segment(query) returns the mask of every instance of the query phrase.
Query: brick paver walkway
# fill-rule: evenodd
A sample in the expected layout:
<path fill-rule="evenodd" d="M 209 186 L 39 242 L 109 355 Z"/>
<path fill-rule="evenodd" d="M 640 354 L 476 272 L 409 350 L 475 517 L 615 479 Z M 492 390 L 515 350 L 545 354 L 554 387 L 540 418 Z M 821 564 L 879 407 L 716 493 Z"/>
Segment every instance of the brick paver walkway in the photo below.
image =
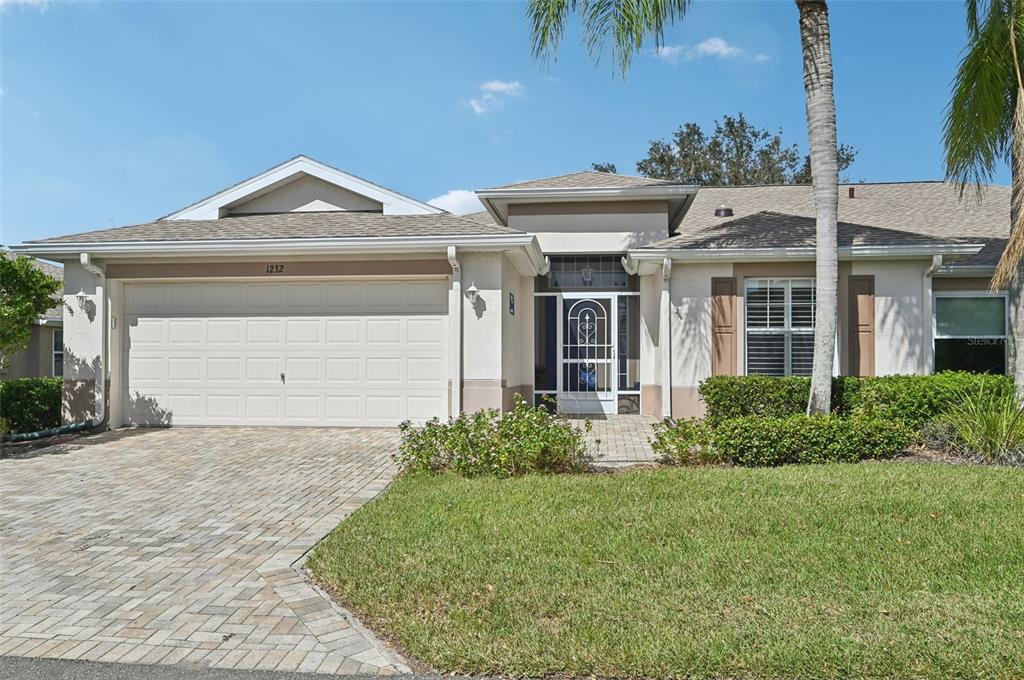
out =
<path fill-rule="evenodd" d="M 596 462 L 600 465 L 626 465 L 655 462 L 656 456 L 650 445 L 649 440 L 654 434 L 652 427 L 657 418 L 633 414 L 601 416 L 597 415 L 585 416 L 572 416 L 572 420 L 590 419 L 592 426 L 590 438 L 596 445 L 598 453 Z"/>
<path fill-rule="evenodd" d="M 339 521 L 385 488 L 393 472 L 389 456 L 398 441 L 397 431 L 381 429 L 216 428 L 122 431 L 83 439 L 0 462 L 0 655 L 240 668 L 387 674 L 408 670 L 395 655 L 304 579 L 300 572 L 302 555 Z"/>

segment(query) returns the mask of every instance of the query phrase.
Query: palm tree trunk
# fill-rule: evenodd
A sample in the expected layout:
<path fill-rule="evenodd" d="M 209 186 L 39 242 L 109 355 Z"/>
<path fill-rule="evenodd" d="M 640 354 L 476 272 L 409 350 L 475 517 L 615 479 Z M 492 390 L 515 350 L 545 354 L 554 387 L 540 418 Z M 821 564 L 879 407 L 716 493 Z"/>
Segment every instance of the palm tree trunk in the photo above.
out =
<path fill-rule="evenodd" d="M 1006 250 L 1020 251 L 1020 245 L 1024 236 L 1024 88 L 1018 88 L 1013 123 L 1011 147 L 1011 236 Z M 1018 400 L 1024 403 L 1024 309 L 1022 305 L 1022 287 L 1024 287 L 1024 260 L 1018 256 L 1014 266 L 1014 273 L 1007 287 L 1009 293 L 1010 331 L 1008 354 L 1009 360 L 1009 374 L 1013 376 Z M 999 277 L 998 272 L 992 284 L 994 288 Z"/>
<path fill-rule="evenodd" d="M 814 351 L 808 414 L 827 413 L 831 410 L 831 387 L 835 350 L 837 323 L 838 248 L 837 244 L 838 179 L 835 102 L 833 92 L 833 73 L 827 3 L 823 0 L 795 0 L 799 10 L 812 181 L 816 216 L 816 313 L 814 337 Z"/>

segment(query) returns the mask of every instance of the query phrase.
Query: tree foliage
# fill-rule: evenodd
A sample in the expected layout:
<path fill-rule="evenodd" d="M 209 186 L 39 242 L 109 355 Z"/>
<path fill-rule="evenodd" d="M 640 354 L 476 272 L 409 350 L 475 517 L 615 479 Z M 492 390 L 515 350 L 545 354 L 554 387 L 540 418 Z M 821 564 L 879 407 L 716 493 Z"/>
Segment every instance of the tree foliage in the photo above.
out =
<path fill-rule="evenodd" d="M 60 304 L 55 294 L 62 288 L 62 282 L 33 266 L 32 259 L 22 256 L 14 258 L 0 256 L 0 361 L 6 362 L 7 357 L 27 347 L 31 336 L 32 324 L 49 309 Z"/>
<path fill-rule="evenodd" d="M 614 174 L 618 172 L 615 164 L 610 162 L 596 162 L 591 164 L 591 167 L 593 171 L 605 173 L 610 173 Z"/>
<path fill-rule="evenodd" d="M 637 170 L 645 176 L 707 186 L 765 184 L 811 184 L 810 157 L 801 153 L 796 144 L 784 145 L 781 129 L 773 133 L 767 128 L 757 128 L 740 112 L 736 117 L 725 115 L 714 123 L 714 131 L 709 135 L 695 122 L 684 123 L 671 138 L 651 141 L 647 156 L 637 163 Z M 840 173 L 850 167 L 858 154 L 855 148 L 846 144 L 838 146 L 838 165 Z"/>
<path fill-rule="evenodd" d="M 958 183 L 962 196 L 970 187 L 979 200 L 983 195 L 983 186 L 991 181 L 999 164 L 1010 164 L 1012 177 L 1011 236 L 992 281 L 992 287 L 998 289 L 1009 287 L 1017 273 L 1024 251 L 1024 100 L 1024 63 L 1024 3 L 1020 0 L 966 0 L 968 42 L 953 83 L 953 92 L 948 106 L 944 134 L 947 177 Z"/>

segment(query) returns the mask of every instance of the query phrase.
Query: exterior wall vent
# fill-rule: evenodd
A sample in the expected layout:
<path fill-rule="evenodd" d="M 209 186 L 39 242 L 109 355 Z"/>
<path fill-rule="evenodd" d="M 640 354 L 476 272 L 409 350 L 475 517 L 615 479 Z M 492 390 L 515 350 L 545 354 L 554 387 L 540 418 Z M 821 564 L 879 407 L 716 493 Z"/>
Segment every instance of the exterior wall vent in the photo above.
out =
<path fill-rule="evenodd" d="M 855 187 L 850 186 L 848 190 L 848 196 L 851 200 L 855 198 Z"/>
<path fill-rule="evenodd" d="M 715 217 L 732 217 L 734 213 L 733 209 L 725 206 L 726 205 L 720 205 L 714 212 Z"/>

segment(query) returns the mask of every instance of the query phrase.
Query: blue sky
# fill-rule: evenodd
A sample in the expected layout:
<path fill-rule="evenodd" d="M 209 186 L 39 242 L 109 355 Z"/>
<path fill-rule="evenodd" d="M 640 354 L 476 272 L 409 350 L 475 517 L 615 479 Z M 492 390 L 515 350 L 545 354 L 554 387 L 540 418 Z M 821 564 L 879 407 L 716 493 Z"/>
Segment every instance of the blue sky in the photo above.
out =
<path fill-rule="evenodd" d="M 571 30 L 553 66 L 545 67 L 532 60 L 524 4 L 509 2 L 404 3 L 278 2 L 44 2 L 40 0 L 0 0 L 0 227 L 4 243 L 151 220 L 301 153 L 423 200 L 470 189 L 587 168 L 593 161 L 613 161 L 621 172 L 631 172 L 652 138 L 665 137 L 686 120 L 708 125 L 717 117 L 742 111 L 757 125 L 783 129 L 786 139 L 806 145 L 797 12 L 791 0 L 740 3 L 697 0 L 686 18 L 667 32 L 662 55 L 649 48 L 637 57 L 627 80 L 615 76 L 609 59 L 594 65 Z M 952 2 L 834 2 L 831 9 L 839 136 L 860 150 L 849 176 L 857 180 L 880 181 L 942 178 L 941 119 L 964 38 L 963 4 Z M 1010 176 L 1004 168 L 997 181 L 1007 185 Z"/>

